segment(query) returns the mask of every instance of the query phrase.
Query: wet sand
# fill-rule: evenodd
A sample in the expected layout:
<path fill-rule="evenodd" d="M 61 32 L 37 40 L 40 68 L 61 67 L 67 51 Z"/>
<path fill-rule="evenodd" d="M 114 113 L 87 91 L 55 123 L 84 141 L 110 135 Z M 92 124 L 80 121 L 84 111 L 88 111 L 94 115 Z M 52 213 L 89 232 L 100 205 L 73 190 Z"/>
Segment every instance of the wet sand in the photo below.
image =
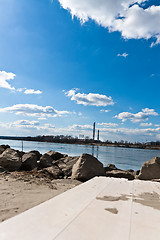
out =
<path fill-rule="evenodd" d="M 75 180 L 67 179 L 57 179 L 53 180 L 46 176 L 37 175 L 36 173 L 16 172 L 11 173 L 0 173 L 0 222 L 1 222 L 20 213 L 29 209 L 41 203 L 74 187 L 80 184 L 80 182 Z"/>

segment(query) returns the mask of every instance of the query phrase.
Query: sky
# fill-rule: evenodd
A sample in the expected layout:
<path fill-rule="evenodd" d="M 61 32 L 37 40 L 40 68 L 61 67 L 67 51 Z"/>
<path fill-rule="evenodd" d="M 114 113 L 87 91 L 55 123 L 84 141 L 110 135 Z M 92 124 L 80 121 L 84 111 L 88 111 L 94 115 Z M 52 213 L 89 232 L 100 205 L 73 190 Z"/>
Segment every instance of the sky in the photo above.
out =
<path fill-rule="evenodd" d="M 0 136 L 7 136 L 68 135 L 77 136 L 92 137 L 92 130 L 93 122 L 96 122 L 96 131 L 100 129 L 100 139 L 115 141 L 139 141 L 143 142 L 160 140 L 160 99 L 159 95 L 160 83 L 160 4 L 157 0 L 140 1 L 130 0 L 40 0 L 0 0 Z"/>

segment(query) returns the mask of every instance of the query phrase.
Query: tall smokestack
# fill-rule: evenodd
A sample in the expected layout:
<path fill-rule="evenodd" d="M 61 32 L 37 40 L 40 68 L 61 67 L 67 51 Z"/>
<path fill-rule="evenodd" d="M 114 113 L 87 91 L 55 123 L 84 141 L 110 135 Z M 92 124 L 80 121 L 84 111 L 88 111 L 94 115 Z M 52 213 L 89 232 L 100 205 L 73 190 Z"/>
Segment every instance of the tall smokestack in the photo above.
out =
<path fill-rule="evenodd" d="M 95 121 L 93 124 L 93 141 L 95 138 Z"/>
<path fill-rule="evenodd" d="M 97 139 L 99 142 L 99 129 L 97 135 Z"/>

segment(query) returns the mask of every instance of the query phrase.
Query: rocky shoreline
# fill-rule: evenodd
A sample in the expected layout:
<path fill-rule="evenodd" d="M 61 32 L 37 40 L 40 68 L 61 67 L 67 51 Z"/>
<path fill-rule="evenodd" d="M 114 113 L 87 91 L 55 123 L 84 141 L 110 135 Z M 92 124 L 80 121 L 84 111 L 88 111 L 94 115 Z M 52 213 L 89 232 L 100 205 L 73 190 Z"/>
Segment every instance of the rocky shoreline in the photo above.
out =
<path fill-rule="evenodd" d="M 0 145 L 0 173 L 11 173 L 16 172 L 22 175 L 29 175 L 35 176 L 40 178 L 57 179 L 68 179 L 77 180 L 83 182 L 88 180 L 96 176 L 101 176 L 121 178 L 125 178 L 129 180 L 139 179 L 144 180 L 151 180 L 160 179 L 160 158 L 158 157 L 152 159 L 143 164 L 141 170 L 135 171 L 131 169 L 127 170 L 123 170 L 116 168 L 116 166 L 112 164 L 108 164 L 105 168 L 102 163 L 96 158 L 91 155 L 85 153 L 80 156 L 73 157 L 54 151 L 50 151 L 42 155 L 39 152 L 34 150 L 27 153 L 12 149 L 9 145 Z"/>

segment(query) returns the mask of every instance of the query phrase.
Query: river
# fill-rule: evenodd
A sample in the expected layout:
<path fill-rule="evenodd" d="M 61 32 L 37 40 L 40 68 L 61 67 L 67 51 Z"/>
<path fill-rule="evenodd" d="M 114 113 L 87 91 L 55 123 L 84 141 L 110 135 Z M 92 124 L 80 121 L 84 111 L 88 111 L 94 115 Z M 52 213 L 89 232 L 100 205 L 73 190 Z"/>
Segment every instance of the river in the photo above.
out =
<path fill-rule="evenodd" d="M 109 163 L 115 164 L 118 168 L 125 169 L 131 169 L 135 170 L 140 169 L 143 163 L 148 160 L 154 157 L 160 157 L 160 151 L 158 150 L 135 149 L 127 148 L 114 147 L 85 145 L 71 144 L 52 143 L 42 142 L 33 142 L 23 141 L 23 150 L 26 152 L 32 150 L 37 150 L 42 154 L 50 150 L 52 150 L 67 154 L 71 156 L 79 156 L 83 153 L 86 153 L 91 154 L 98 158 L 98 160 L 102 162 L 105 167 Z M 22 150 L 22 143 L 21 141 L 11 140 L 0 140 L 0 145 L 2 144 L 6 144 L 10 145 L 12 149 Z"/>

